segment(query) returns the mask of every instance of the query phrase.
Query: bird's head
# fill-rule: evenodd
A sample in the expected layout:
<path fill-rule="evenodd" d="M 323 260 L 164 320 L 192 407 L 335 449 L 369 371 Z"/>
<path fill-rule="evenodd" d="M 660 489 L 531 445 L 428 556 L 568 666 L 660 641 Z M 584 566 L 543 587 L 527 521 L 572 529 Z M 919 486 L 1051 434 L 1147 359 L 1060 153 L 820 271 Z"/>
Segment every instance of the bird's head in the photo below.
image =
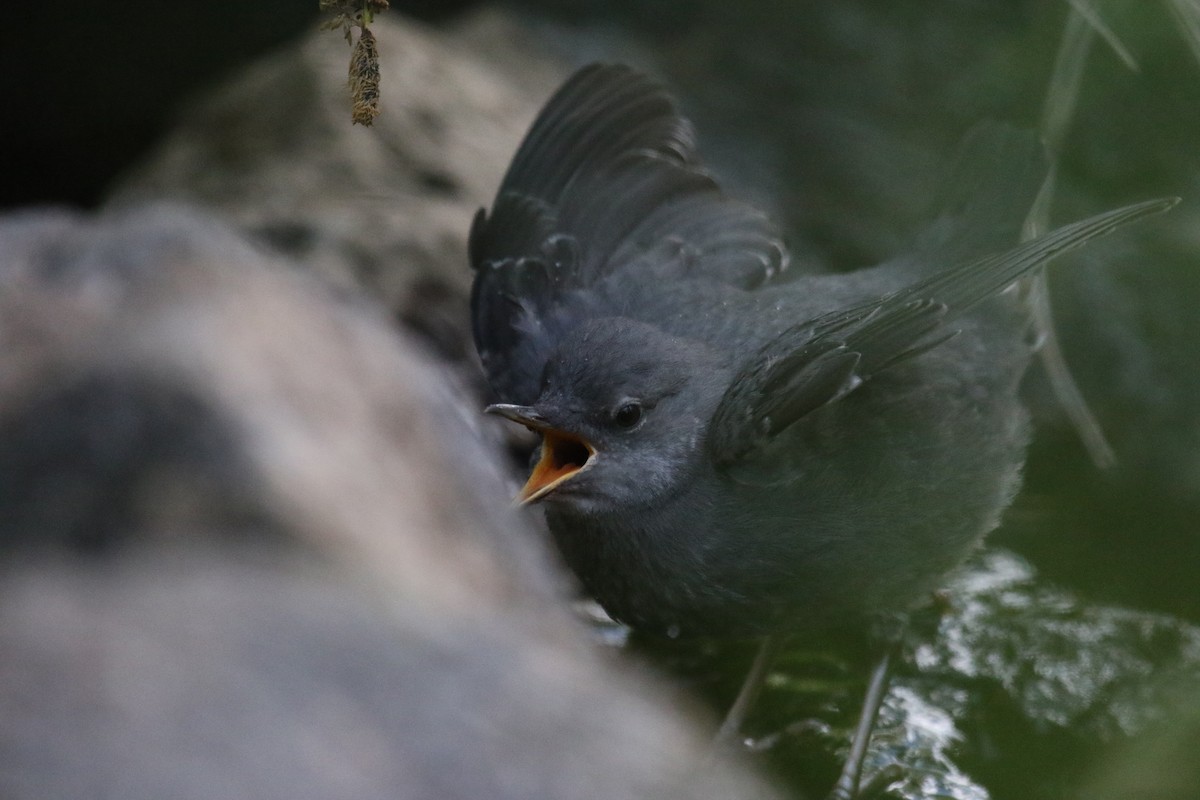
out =
<path fill-rule="evenodd" d="M 521 424 L 543 435 L 539 456 L 530 477 L 517 498 L 522 503 L 545 501 L 568 504 L 582 513 L 603 513 L 656 503 L 683 485 L 701 462 L 706 428 L 728 381 L 728 373 L 710 349 L 703 344 L 675 337 L 647 324 L 619 317 L 587 321 L 565 337 L 545 366 L 540 394 L 531 406 L 492 405 L 487 410 Z"/>

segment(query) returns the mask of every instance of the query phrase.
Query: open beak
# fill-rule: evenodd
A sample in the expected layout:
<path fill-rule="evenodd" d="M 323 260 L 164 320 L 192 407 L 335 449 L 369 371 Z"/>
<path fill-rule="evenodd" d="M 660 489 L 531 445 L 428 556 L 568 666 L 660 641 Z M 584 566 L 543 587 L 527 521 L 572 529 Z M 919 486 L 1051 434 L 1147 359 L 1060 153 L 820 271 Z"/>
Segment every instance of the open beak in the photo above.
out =
<path fill-rule="evenodd" d="M 537 411 L 530 407 L 506 404 L 496 404 L 487 407 L 484 412 L 502 416 L 542 435 L 541 457 L 515 500 L 522 505 L 534 502 L 546 496 L 572 477 L 590 466 L 597 451 L 582 437 L 552 427 Z"/>

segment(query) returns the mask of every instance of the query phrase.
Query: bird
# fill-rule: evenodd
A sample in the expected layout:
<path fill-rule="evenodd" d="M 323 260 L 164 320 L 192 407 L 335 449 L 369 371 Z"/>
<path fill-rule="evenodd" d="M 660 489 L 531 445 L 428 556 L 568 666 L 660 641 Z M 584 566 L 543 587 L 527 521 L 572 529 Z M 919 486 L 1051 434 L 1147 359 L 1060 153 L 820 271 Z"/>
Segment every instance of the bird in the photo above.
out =
<path fill-rule="evenodd" d="M 1053 258 L 1115 228 L 1169 208 L 1173 199 L 1150 200 L 1084 219 L 1022 244 L 1022 224 L 1046 176 L 1046 156 L 1035 136 L 1000 125 L 972 131 L 950 176 L 943 211 L 909 252 L 872 267 L 839 273 L 794 269 L 779 229 L 766 213 L 723 192 L 700 159 L 695 131 L 661 83 L 624 64 L 593 64 L 576 71 L 547 102 L 518 148 L 490 207 L 475 214 L 467 242 L 473 275 L 470 310 L 475 346 L 495 403 L 486 408 L 542 437 L 518 503 L 541 506 L 554 543 L 583 588 L 617 621 L 654 635 L 759 638 L 810 634 L 867 621 L 928 596 L 998 522 L 1018 489 L 1031 426 L 1018 389 L 1034 348 L 1029 315 L 1015 287 Z"/>

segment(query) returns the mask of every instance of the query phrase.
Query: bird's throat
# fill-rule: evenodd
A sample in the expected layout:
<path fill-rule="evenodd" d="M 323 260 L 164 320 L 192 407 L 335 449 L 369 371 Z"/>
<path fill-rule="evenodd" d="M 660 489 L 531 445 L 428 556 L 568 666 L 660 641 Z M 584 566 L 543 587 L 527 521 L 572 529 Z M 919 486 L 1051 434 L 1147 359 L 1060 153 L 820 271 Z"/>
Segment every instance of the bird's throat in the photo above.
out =
<path fill-rule="evenodd" d="M 555 429 L 544 429 L 540 457 L 529 478 L 516 499 L 522 504 L 534 502 L 553 492 L 564 483 L 590 466 L 596 451 L 590 444 L 581 438 Z"/>

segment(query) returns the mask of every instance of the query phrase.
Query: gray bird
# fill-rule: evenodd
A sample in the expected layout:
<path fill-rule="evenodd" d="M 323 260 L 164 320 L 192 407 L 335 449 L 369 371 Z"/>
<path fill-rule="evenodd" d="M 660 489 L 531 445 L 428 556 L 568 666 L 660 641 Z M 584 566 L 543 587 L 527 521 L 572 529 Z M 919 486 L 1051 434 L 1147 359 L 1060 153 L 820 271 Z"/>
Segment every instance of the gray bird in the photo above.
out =
<path fill-rule="evenodd" d="M 480 210 L 470 232 L 470 259 L 475 272 L 471 309 L 477 350 L 498 403 L 489 409 L 542 434 L 541 452 L 519 499 L 543 504 L 553 539 L 584 586 L 614 618 L 652 633 L 750 636 L 820 630 L 907 606 L 935 586 L 994 527 L 1017 489 L 1030 429 L 1017 389 L 1031 355 L 1028 317 L 1016 293 L 1003 291 L 1054 257 L 1120 225 L 1170 207 L 1172 200 L 1149 201 L 1084 220 L 1017 247 L 1022 223 L 1045 176 L 1045 159 L 1034 137 L 993 125 L 973 132 L 949 183 L 947 210 L 924 235 L 912 255 L 848 274 L 786 274 L 787 254 L 775 226 L 759 211 L 724 195 L 698 162 L 693 131 L 661 86 L 627 67 L 595 65 L 580 70 L 547 102 L 513 159 L 490 213 Z"/>

